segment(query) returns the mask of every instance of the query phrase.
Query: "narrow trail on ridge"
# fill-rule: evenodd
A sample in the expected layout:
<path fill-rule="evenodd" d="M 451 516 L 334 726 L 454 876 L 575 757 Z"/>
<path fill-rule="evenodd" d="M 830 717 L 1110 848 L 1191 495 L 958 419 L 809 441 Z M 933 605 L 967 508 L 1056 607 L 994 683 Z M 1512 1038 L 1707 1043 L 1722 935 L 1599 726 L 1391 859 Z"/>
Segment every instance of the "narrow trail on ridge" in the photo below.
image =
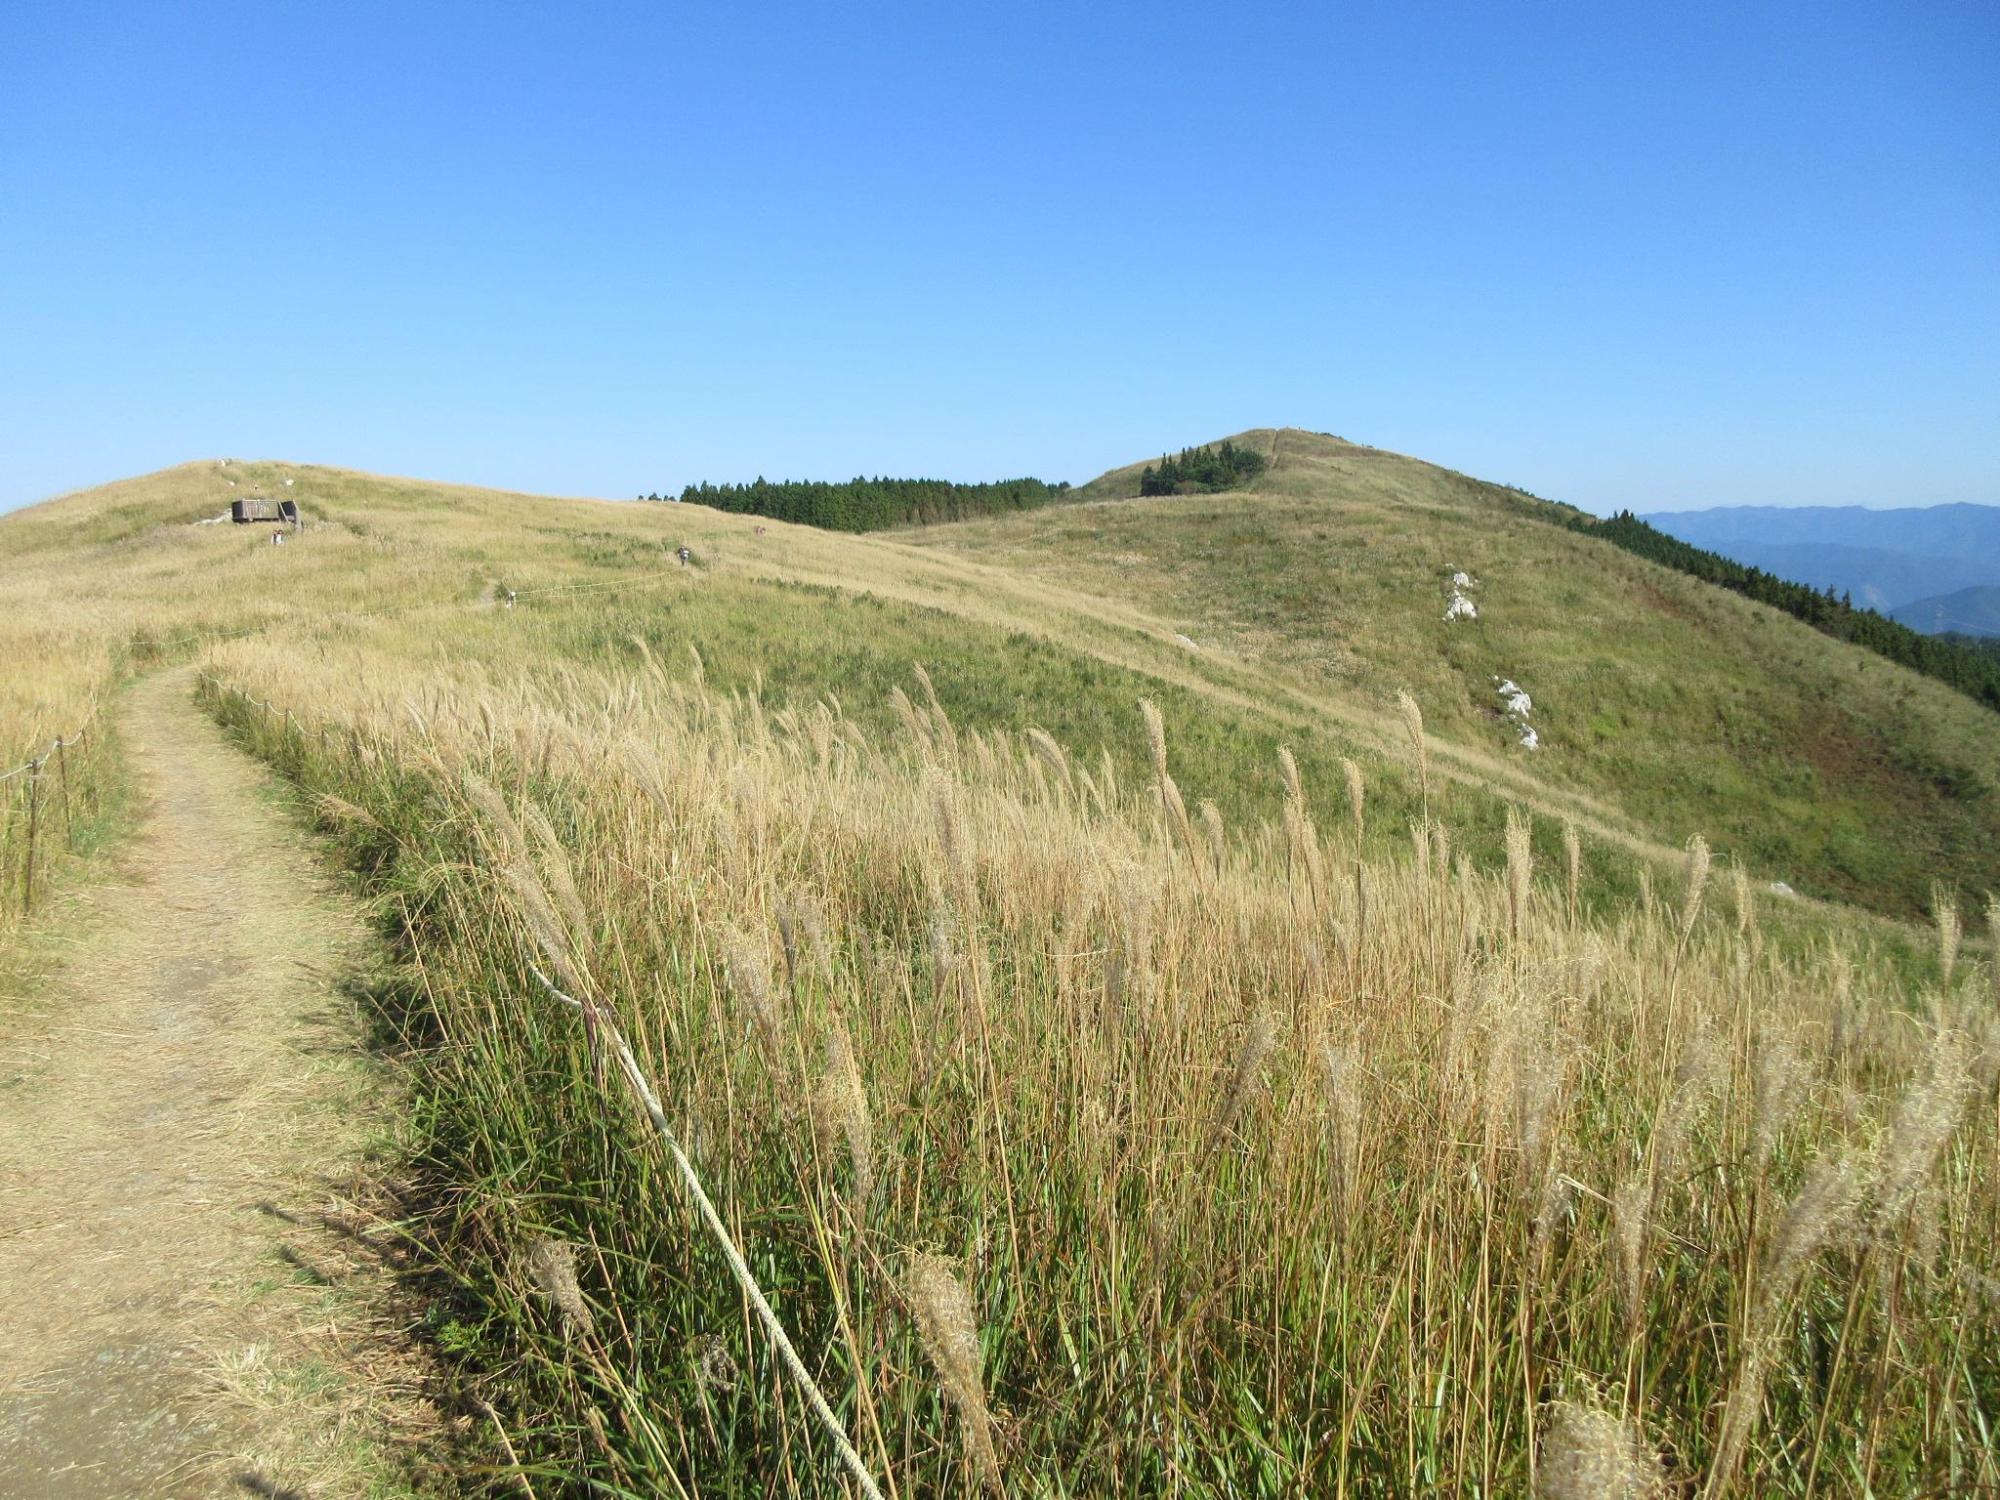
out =
<path fill-rule="evenodd" d="M 52 970 L 24 1013 L 0 1015 L 0 1497 L 307 1495 L 335 1482 L 333 1451 L 347 1451 L 376 1415 L 346 1379 L 342 1357 L 363 1334 L 333 1324 L 363 1316 L 369 1289 L 388 1274 L 334 1201 L 383 1105 L 360 1042 L 355 989 L 373 951 L 362 915 L 313 862 L 309 843 L 257 784 L 271 774 L 233 747 L 191 701 L 191 674 L 177 670 L 140 681 L 126 697 L 119 723 L 139 798 L 140 820 L 113 873 L 78 892 L 47 930 Z"/>

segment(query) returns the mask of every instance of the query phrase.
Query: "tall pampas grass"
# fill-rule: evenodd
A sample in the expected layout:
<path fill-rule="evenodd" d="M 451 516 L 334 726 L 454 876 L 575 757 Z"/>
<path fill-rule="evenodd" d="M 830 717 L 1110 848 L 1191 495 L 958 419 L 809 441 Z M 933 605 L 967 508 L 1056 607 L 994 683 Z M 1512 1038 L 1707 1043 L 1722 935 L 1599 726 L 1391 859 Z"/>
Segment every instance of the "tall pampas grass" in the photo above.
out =
<path fill-rule="evenodd" d="M 1342 868 L 1304 900 L 1311 814 L 1301 776 L 1321 738 L 1189 808 L 1200 878 L 1161 854 L 1176 819 L 1164 720 L 1147 713 L 1140 785 L 1105 754 L 949 719 L 921 676 L 859 723 L 838 707 L 668 681 L 646 660 L 551 667 L 508 642 L 542 619 L 527 595 L 484 661 L 301 652 L 245 641 L 215 655 L 252 692 L 327 719 L 327 741 L 228 712 L 248 743 L 276 745 L 310 790 L 363 810 L 335 832 L 377 858 L 394 832 L 393 893 L 414 893 L 410 938 L 444 1043 L 425 1077 L 465 1140 L 463 1289 L 507 1340 L 528 1465 L 630 1490 L 727 1490 L 746 1455 L 771 1455 L 771 1500 L 833 1491 L 840 1480 L 809 1415 L 750 1376 L 683 1411 L 624 1381 L 650 1358 L 742 1316 L 738 1290 L 650 1263 L 685 1237 L 685 1204 L 650 1191 L 624 1122 L 593 1087 L 590 1033 L 551 1027 L 519 991 L 524 957 L 624 1020 L 663 1106 L 829 1395 L 896 1494 L 949 1493 L 1008 1480 L 1078 1494 L 1244 1485 L 1288 1493 L 1651 1494 L 1667 1446 L 1677 1489 L 1778 1497 L 1846 1487 L 1880 1494 L 2000 1491 L 2000 1471 L 1964 1382 L 1992 1272 L 1995 1193 L 1978 1026 L 1962 961 L 1929 1058 L 1910 972 L 1932 975 L 1923 938 L 1802 903 L 1752 903 L 1734 869 L 1734 931 L 1699 925 L 1711 873 L 1693 846 L 1685 888 L 1611 831 L 1587 869 L 1574 821 L 1561 827 L 1562 886 L 1534 887 L 1533 821 L 1586 802 L 1523 797 L 1508 830 L 1416 801 L 1429 770 L 1370 789 L 1347 763 Z M 492 1266 L 491 1232 L 548 1203 L 605 1267 L 586 1353 L 528 1258 Z M 887 1253 L 889 1244 L 965 1246 L 964 1265 Z"/>

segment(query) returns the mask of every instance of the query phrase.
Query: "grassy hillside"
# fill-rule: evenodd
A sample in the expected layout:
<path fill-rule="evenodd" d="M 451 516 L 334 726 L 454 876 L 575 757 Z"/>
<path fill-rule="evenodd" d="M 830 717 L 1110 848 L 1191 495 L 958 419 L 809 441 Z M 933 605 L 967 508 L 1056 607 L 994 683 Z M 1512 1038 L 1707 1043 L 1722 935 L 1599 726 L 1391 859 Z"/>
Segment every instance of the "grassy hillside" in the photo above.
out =
<path fill-rule="evenodd" d="M 1274 751 L 1289 742 L 1311 788 L 1330 797 L 1342 787 L 1341 757 L 1356 758 L 1366 771 L 1387 843 L 1422 801 L 1405 726 L 1381 705 L 1336 705 L 1297 696 L 1285 671 L 1187 651 L 1159 618 L 1114 599 L 1052 586 L 1013 570 L 912 549 L 905 539 L 861 539 L 685 505 L 669 507 L 545 499 L 304 466 L 192 464 L 22 512 L 0 524 L 0 601 L 27 641 L 13 659 L 46 667 L 6 674 L 7 691 L 34 696 L 33 710 L 4 720 L 21 744 L 80 714 L 133 664 L 251 633 L 308 648 L 324 631 L 415 614 L 464 651 L 508 588 L 546 610 L 561 601 L 578 634 L 567 649 L 601 663 L 636 663 L 635 635 L 675 661 L 698 643 L 717 686 L 747 691 L 761 683 L 779 702 L 836 692 L 867 722 L 891 723 L 890 690 L 908 685 L 910 663 L 927 663 L 944 707 L 973 730 L 1045 728 L 1093 760 L 1105 751 L 1127 773 L 1141 763 L 1131 732 L 1137 699 L 1150 695 L 1184 722 L 1190 794 L 1214 799 L 1229 817 L 1269 816 L 1282 802 Z M 1568 797 L 1499 758 L 1444 742 L 1432 745 L 1433 800 L 1486 856 L 1495 855 L 1508 806 L 1540 810 L 1545 852 L 1553 852 L 1562 818 L 1619 853 L 1593 885 L 1631 892 L 1636 856 L 1663 868 L 1677 856 L 1609 806 Z M 304 538 L 273 548 L 268 527 L 190 524 L 225 507 L 231 494 L 260 489 L 298 495 L 315 527 Z M 695 553 L 690 570 L 673 561 L 683 543 Z"/>
<path fill-rule="evenodd" d="M 2000 742 L 1990 714 L 1943 688 L 1764 608 L 1548 524 L 1560 508 L 1415 460 L 1305 432 L 1264 430 L 1235 439 L 1271 455 L 1271 467 L 1248 493 L 1135 501 L 1139 466 L 1114 471 L 1077 492 L 1094 503 L 913 533 L 911 545 L 1006 567 L 1027 577 L 1143 610 L 1196 641 L 1204 653 L 1285 670 L 1303 697 L 1383 705 L 1399 687 L 1411 690 L 1439 734 L 1625 816 L 1670 844 L 1701 831 L 1764 876 L 1799 888 L 1909 914 L 1925 908 L 1935 879 L 1978 891 L 2000 888 Z M 1496 674 L 1528 690 L 1541 749 L 1524 753 L 1493 691 Z M 1445 623 L 1448 578 L 1458 569 L 1477 576 L 1478 620 Z"/>
<path fill-rule="evenodd" d="M 2000 1272 L 1994 973 L 1979 935 L 2000 927 L 1969 894 L 1927 935 L 1843 908 L 1760 898 L 1757 881 L 1678 844 L 1676 816 L 1578 751 L 1557 648 L 1586 649 L 1630 713 L 1709 688 L 1666 664 L 1763 626 L 1713 619 L 1633 560 L 1536 520 L 1533 501 L 1370 450 L 1266 433 L 1276 460 L 1257 494 L 1052 509 L 1025 523 L 860 538 L 681 506 L 562 501 L 292 466 L 194 464 L 0 520 L 0 675 L 10 739 L 76 712 L 155 659 L 194 656 L 209 710 L 304 791 L 383 913 L 405 969 L 382 1002 L 418 1079 L 409 1173 L 428 1196 L 408 1228 L 442 1288 L 427 1323 L 538 1492 L 824 1494 L 843 1484 L 831 1446 L 619 1080 L 615 1025 L 858 1456 L 889 1493 L 1236 1495 L 1562 1492 L 1613 1465 L 1628 1494 L 1948 1493 L 1994 1487 L 2000 1348 L 1976 1307 Z M 234 479 L 296 494 L 315 529 L 277 548 L 264 527 L 205 526 Z M 1551 750 L 1527 757 L 1481 699 L 1493 670 L 1529 686 Z M 1450 566 L 1480 573 L 1480 626 L 1451 635 L 1439 620 Z M 1656 600 L 1623 632 L 1613 585 L 1571 575 L 1593 560 Z M 1719 661 L 1735 713 L 1764 712 L 1751 667 Z M 1339 593 L 1344 635 L 1299 626 Z"/>

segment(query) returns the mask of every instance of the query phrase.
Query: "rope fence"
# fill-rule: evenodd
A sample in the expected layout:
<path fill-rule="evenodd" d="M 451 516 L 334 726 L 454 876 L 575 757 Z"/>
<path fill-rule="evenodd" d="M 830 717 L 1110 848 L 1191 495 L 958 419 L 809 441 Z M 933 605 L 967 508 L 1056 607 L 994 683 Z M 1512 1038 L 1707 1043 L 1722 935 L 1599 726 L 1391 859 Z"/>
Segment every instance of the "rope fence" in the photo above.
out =
<path fill-rule="evenodd" d="M 25 776 L 26 802 L 25 854 L 23 860 L 20 893 L 21 915 L 31 915 L 34 907 L 38 847 L 42 836 L 44 794 L 41 786 L 48 777 L 48 762 L 55 760 L 56 794 L 62 820 L 65 848 L 75 848 L 75 814 L 72 796 L 69 751 L 81 745 L 95 722 L 98 709 L 94 704 L 83 724 L 70 734 L 57 736 L 44 753 L 0 774 L 0 785 Z M 15 815 L 10 807 L 9 819 Z"/>

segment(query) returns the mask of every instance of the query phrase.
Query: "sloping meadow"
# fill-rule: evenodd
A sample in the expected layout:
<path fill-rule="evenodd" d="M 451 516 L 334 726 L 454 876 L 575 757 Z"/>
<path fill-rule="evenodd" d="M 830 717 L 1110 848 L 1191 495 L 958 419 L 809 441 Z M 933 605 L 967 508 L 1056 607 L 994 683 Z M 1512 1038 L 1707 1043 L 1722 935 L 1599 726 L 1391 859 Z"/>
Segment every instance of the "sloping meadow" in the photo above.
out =
<path fill-rule="evenodd" d="M 1309 787 L 1286 756 L 1281 816 L 1229 827 L 1216 788 L 1175 785 L 1175 726 L 1132 704 L 1138 775 L 1034 733 L 965 732 L 916 673 L 892 698 L 894 732 L 870 731 L 831 697 L 777 701 L 708 687 L 698 658 L 613 667 L 464 658 L 357 628 L 334 648 L 239 640 L 206 652 L 206 698 L 247 744 L 299 781 L 394 918 L 407 968 L 398 1005 L 424 1095 L 417 1165 L 432 1204 L 418 1234 L 454 1283 L 433 1321 L 543 1494 L 593 1481 L 612 1493 L 857 1491 L 619 1071 L 620 1034 L 864 1469 L 885 1494 L 1344 1494 L 1967 1493 L 2000 1485 L 1990 1432 L 2000 1392 L 1995 973 L 1960 937 L 1991 917 L 1947 909 L 1921 981 L 1826 932 L 1813 941 L 1767 942 L 1754 893 L 1692 847 L 1683 879 L 1591 916 L 1595 852 L 1511 825 L 1504 859 L 1473 859 L 1422 816 L 1385 845 L 1361 770 Z"/>

